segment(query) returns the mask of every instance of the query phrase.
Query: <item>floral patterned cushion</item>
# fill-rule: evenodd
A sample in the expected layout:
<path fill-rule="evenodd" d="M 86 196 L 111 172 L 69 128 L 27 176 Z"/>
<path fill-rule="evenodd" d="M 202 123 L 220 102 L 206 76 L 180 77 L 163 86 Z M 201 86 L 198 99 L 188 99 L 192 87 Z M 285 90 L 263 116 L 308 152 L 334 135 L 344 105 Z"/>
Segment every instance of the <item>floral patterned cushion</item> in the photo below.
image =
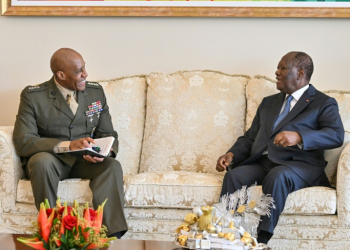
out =
<path fill-rule="evenodd" d="M 67 201 L 71 205 L 75 199 L 80 203 L 84 203 L 89 202 L 89 205 L 92 206 L 92 194 L 91 190 L 89 186 L 89 180 L 75 179 L 68 179 L 59 182 L 58 193 L 56 194 L 60 197 L 61 201 Z M 17 195 L 16 202 L 30 204 L 34 204 L 34 199 L 30 180 L 23 179 L 19 181 L 17 189 Z M 74 192 L 71 191 L 74 190 Z"/>
<path fill-rule="evenodd" d="M 332 250 L 339 249 L 343 250 L 350 249 L 350 245 L 348 240 L 319 240 L 321 239 L 313 240 L 307 239 L 307 234 L 306 235 L 304 240 L 299 240 L 301 239 L 296 240 L 278 239 L 272 238 L 268 244 L 271 249 L 278 250 L 294 249 L 303 250 L 319 249 L 326 250 Z M 325 235 L 343 235 L 344 232 L 338 232 L 341 230 L 333 230 L 325 228 L 316 229 L 316 231 L 312 230 L 313 234 L 322 236 Z M 286 235 L 291 232 L 295 235 L 302 236 L 306 234 L 304 233 L 310 233 L 309 228 L 306 228 L 299 230 L 291 227 L 286 230 Z"/>
<path fill-rule="evenodd" d="M 20 159 L 17 155 L 15 149 L 12 138 L 13 130 L 13 126 L 0 126 L 0 217 L 3 212 L 9 213 L 12 212 L 19 213 L 20 211 L 15 208 L 16 192 L 18 180 L 24 176 Z M 1 218 L 0 221 L 1 224 Z"/>
<path fill-rule="evenodd" d="M 328 216 L 322 215 L 295 215 L 283 214 L 279 217 L 278 226 L 290 226 L 311 227 L 327 227 L 325 228 L 337 227 L 338 223 L 338 217 L 336 214 L 332 215 L 326 215 Z"/>
<path fill-rule="evenodd" d="M 212 71 L 190 71 L 186 72 L 177 72 L 173 74 L 157 73 L 151 73 L 147 78 L 147 113 L 144 140 L 141 161 L 140 172 L 170 171 L 174 170 L 195 172 L 216 173 L 215 167 L 218 157 L 227 151 L 238 137 L 243 133 L 246 103 L 244 93 L 246 84 L 249 78 L 245 76 L 234 76 Z"/>
<path fill-rule="evenodd" d="M 157 172 L 150 172 L 138 174 L 127 179 L 125 185 L 125 202 L 127 207 L 160 208 L 175 208 L 190 209 L 196 206 L 211 205 L 218 202 L 221 190 L 223 176 L 214 174 L 189 172 L 185 171 L 161 171 Z"/>
<path fill-rule="evenodd" d="M 350 141 L 350 115 L 349 111 L 350 103 L 350 92 L 338 91 L 325 91 L 326 94 L 330 96 L 335 98 L 338 102 L 339 110 L 346 133 L 344 143 L 342 147 L 330 150 L 325 150 L 325 158 L 328 163 L 325 169 L 326 174 L 332 186 L 335 187 L 336 185 L 336 176 L 339 158 L 341 153 L 343 149 Z M 259 105 L 264 97 L 278 93 L 278 91 L 276 88 L 276 81 L 263 76 L 256 76 L 248 82 L 246 89 L 247 106 L 246 123 L 246 131 L 250 127 Z"/>
<path fill-rule="evenodd" d="M 133 175 L 138 173 L 141 153 L 142 141 L 144 131 L 145 115 L 146 93 L 146 83 L 145 76 L 133 76 L 129 77 L 108 80 L 98 81 L 104 88 L 111 115 L 114 128 L 118 133 L 119 137 L 119 151 L 116 159 L 120 161 L 124 174 L 129 174 Z"/>
<path fill-rule="evenodd" d="M 338 161 L 341 153 L 344 148 L 350 141 L 350 114 L 349 110 L 350 104 L 350 92 L 336 91 L 325 91 L 326 94 L 336 99 L 338 103 L 339 109 L 345 131 L 345 136 L 343 146 L 339 148 L 325 151 L 325 157 L 328 163 L 326 167 L 325 171 L 330 182 L 333 187 L 336 187 Z"/>
<path fill-rule="evenodd" d="M 125 185 L 125 201 L 127 207 L 160 208 L 178 208 L 189 209 L 196 206 L 211 205 L 218 202 L 222 183 L 222 176 L 213 174 L 196 173 L 183 171 L 161 171 L 155 172 L 138 174 L 127 179 Z M 324 187 L 311 187 L 294 192 L 289 195 L 284 209 L 283 214 L 301 214 L 306 215 L 311 214 L 313 215 L 334 214 L 336 210 L 336 190 Z M 261 193 L 261 186 L 251 187 L 257 189 Z"/>
<path fill-rule="evenodd" d="M 222 183 L 222 176 L 213 174 L 196 173 L 181 171 L 164 172 L 143 173 L 133 176 L 129 176 L 125 180 L 125 201 L 127 207 L 160 208 L 185 208 L 190 209 L 195 206 L 210 205 L 218 202 Z M 295 191 L 289 195 L 284 209 L 283 214 L 301 214 L 305 215 L 310 214 L 315 215 L 334 214 L 336 210 L 336 190 L 324 187 L 312 187 Z M 67 201 L 70 205 L 75 198 L 79 203 L 87 203 L 92 204 L 92 194 L 90 189 L 88 180 L 74 179 L 68 179 L 59 183 L 58 195 L 62 201 Z M 35 204 L 32 192 L 31 185 L 29 180 L 20 180 L 17 191 L 17 203 Z M 261 186 L 254 187 L 261 191 Z M 70 191 L 75 189 L 75 193 Z"/>
<path fill-rule="evenodd" d="M 335 214 L 337 206 L 337 202 L 336 190 L 331 188 L 323 187 L 309 187 L 311 188 L 306 188 L 293 192 L 288 195 L 286 203 L 282 214 L 289 214 L 296 215 L 300 214 L 305 215 L 316 215 Z M 262 189 L 260 185 L 255 187 L 250 187 L 250 189 L 254 188 L 261 192 Z"/>
<path fill-rule="evenodd" d="M 337 202 L 336 190 L 331 188 L 323 187 L 312 187 L 299 190 L 290 194 L 289 195 L 286 202 L 286 205 L 283 211 L 283 214 L 291 214 L 295 215 L 297 214 L 310 215 L 314 215 L 335 214 L 337 207 Z"/>
<path fill-rule="evenodd" d="M 263 76 L 254 76 L 254 78 L 250 79 L 246 87 L 247 110 L 246 115 L 246 121 L 245 130 L 249 129 L 256 114 L 257 109 L 264 97 L 269 96 L 275 94 L 279 92 L 276 88 L 276 84 L 274 80 L 268 78 Z"/>
<path fill-rule="evenodd" d="M 350 91 L 346 91 L 328 90 L 330 91 L 325 91 L 324 93 L 330 96 L 335 98 L 337 100 L 339 108 L 339 111 L 341 115 L 345 131 L 348 131 L 346 132 L 350 133 L 350 114 L 349 110 L 350 104 Z"/>

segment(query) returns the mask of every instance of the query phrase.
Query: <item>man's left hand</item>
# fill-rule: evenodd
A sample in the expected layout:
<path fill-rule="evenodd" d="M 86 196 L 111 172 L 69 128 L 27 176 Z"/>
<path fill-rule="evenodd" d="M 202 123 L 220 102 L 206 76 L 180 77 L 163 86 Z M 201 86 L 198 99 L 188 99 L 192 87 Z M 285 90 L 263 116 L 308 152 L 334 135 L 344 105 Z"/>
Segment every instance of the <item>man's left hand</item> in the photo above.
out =
<path fill-rule="evenodd" d="M 274 142 L 275 145 L 277 146 L 281 146 L 285 147 L 289 146 L 293 146 L 303 142 L 301 135 L 297 132 L 289 131 L 284 131 L 276 135 Z"/>
<path fill-rule="evenodd" d="M 83 155 L 84 160 L 94 163 L 98 163 L 103 162 L 104 158 L 103 157 L 99 158 L 101 157 L 93 157 L 89 155 Z M 112 147 L 110 151 L 111 151 L 112 153 L 113 149 Z"/>
<path fill-rule="evenodd" d="M 84 155 L 83 158 L 87 161 L 94 163 L 98 163 L 103 161 L 104 159 L 103 157 L 99 158 L 101 157 L 93 157 L 89 155 Z"/>

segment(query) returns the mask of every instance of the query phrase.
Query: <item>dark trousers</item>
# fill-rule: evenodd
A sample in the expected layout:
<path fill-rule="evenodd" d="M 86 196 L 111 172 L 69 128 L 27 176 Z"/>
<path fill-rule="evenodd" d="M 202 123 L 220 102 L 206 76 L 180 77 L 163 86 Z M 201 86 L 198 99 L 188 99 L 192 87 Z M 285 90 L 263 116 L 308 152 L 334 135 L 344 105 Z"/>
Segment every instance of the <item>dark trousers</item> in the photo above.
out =
<path fill-rule="evenodd" d="M 256 163 L 250 165 L 246 165 L 235 168 L 227 172 L 224 177 L 221 195 L 231 194 L 245 186 L 250 186 L 256 183 L 258 185 L 262 185 L 262 190 L 264 194 L 269 194 L 274 198 L 276 209 L 271 209 L 271 216 L 262 216 L 257 230 L 258 234 L 262 230 L 272 234 L 278 222 L 279 217 L 284 208 L 287 197 L 290 193 L 310 186 L 293 171 L 288 167 L 274 163 L 267 158 L 267 155 L 263 155 Z"/>
<path fill-rule="evenodd" d="M 115 159 L 107 157 L 100 163 L 93 163 L 80 159 L 71 167 L 60 160 L 52 154 L 45 152 L 34 154 L 29 160 L 26 167 L 26 177 L 31 180 L 32 188 L 36 207 L 39 211 L 41 201 L 42 203 L 47 198 L 51 207 L 55 206 L 57 198 L 57 193 L 59 181 L 71 178 L 81 178 L 90 180 L 90 185 L 93 195 L 93 205 L 95 209 L 100 205 L 108 198 L 104 208 L 103 219 L 103 223 L 108 229 L 108 235 L 119 232 L 123 235 L 128 229 L 124 214 L 123 173 L 120 163 Z"/>

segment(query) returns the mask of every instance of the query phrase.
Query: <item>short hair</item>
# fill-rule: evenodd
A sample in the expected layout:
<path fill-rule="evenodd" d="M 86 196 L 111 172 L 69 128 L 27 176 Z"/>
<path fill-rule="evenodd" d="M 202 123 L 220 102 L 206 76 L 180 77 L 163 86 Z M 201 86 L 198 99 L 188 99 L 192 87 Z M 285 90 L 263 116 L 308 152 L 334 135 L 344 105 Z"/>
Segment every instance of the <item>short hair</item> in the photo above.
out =
<path fill-rule="evenodd" d="M 294 61 L 299 70 L 303 69 L 307 80 L 310 81 L 311 77 L 313 73 L 314 67 L 312 59 L 309 55 L 303 52 L 291 52 L 295 54 L 294 57 Z"/>

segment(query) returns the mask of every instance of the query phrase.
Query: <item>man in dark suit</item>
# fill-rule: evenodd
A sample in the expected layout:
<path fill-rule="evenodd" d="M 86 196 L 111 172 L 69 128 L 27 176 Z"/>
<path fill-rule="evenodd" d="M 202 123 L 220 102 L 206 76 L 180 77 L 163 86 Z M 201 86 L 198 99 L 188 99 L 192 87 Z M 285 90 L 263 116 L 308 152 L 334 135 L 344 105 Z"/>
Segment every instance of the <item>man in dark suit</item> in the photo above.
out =
<path fill-rule="evenodd" d="M 118 150 L 118 134 L 113 129 L 111 118 L 103 89 L 98 83 L 85 81 L 88 75 L 85 68 L 85 63 L 81 55 L 72 49 L 63 48 L 55 52 L 51 59 L 51 69 L 54 75 L 50 80 L 36 86 L 28 86 L 22 91 L 20 103 L 13 134 L 14 143 L 17 153 L 21 158 L 25 170 L 25 174 L 31 181 L 36 207 L 39 208 L 44 199 L 48 199 L 51 206 L 55 206 L 59 181 L 70 178 L 82 178 L 90 180 L 90 187 L 93 193 L 93 204 L 95 208 L 108 198 L 107 202 L 104 208 L 103 224 L 107 226 L 109 236 L 115 236 L 119 238 L 128 230 L 123 209 L 124 204 L 123 187 L 123 173 L 120 163 L 114 159 Z M 105 158 L 92 157 L 88 154 L 81 157 L 76 157 L 67 153 L 59 154 L 63 150 L 75 150 L 90 147 L 90 142 L 94 142 L 93 138 L 101 138 L 113 135 L 115 139 L 110 156 Z M 92 108 L 97 108 L 96 113 L 88 112 Z"/>
<path fill-rule="evenodd" d="M 344 137 L 344 131 L 336 100 L 318 91 L 309 83 L 313 70 L 313 61 L 305 52 L 290 52 L 283 57 L 279 63 L 276 72 L 277 88 L 281 93 L 264 98 L 260 105 L 250 128 L 243 136 L 239 137 L 229 151 L 218 159 L 216 169 L 220 171 L 228 170 L 224 178 L 221 195 L 230 194 L 240 189 L 245 185 L 249 186 L 255 183 L 262 186 L 263 194 L 271 194 L 275 201 L 276 209 L 271 210 L 271 217 L 263 216 L 258 227 L 258 242 L 267 243 L 272 236 L 280 215 L 283 210 L 288 194 L 300 189 L 313 186 L 330 186 L 324 171 L 326 164 L 324 157 L 324 150 L 341 147 Z"/>

